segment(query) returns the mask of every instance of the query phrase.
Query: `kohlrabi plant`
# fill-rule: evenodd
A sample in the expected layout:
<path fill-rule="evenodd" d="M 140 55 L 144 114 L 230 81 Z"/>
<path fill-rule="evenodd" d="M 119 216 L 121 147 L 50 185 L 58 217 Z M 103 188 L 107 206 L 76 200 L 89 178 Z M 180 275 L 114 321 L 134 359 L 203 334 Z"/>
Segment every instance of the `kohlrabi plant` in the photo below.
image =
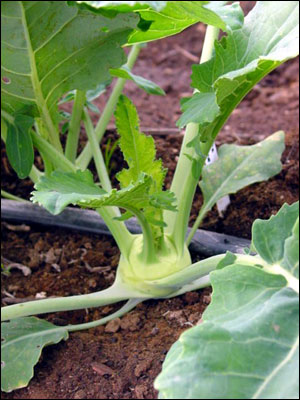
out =
<path fill-rule="evenodd" d="M 284 62 L 298 55 L 298 1 L 258 3 L 245 19 L 238 3 L 228 5 L 224 1 L 110 2 L 103 1 L 14 2 L 2 1 L 3 61 L 2 68 L 2 133 L 10 162 L 21 178 L 28 176 L 36 183 L 31 199 L 56 215 L 72 204 L 94 209 L 102 216 L 117 244 L 121 254 L 114 284 L 106 290 L 85 295 L 47 299 L 4 307 L 1 313 L 3 323 L 2 340 L 2 387 L 5 392 L 26 386 L 33 375 L 33 369 L 44 346 L 68 338 L 68 332 L 97 326 L 124 314 L 146 299 L 173 297 L 214 283 L 214 277 L 237 266 L 246 273 L 243 283 L 247 283 L 247 272 L 265 274 L 271 264 L 264 257 L 255 241 L 254 246 L 261 258 L 246 254 L 220 255 L 192 264 L 188 245 L 206 213 L 223 197 L 253 183 L 263 181 L 278 173 L 281 168 L 280 158 L 284 147 L 284 133 L 278 132 L 254 146 L 222 145 L 217 162 L 205 166 L 207 155 L 224 123 L 246 94 L 265 76 Z M 200 64 L 193 67 L 192 85 L 195 89 L 193 96 L 182 103 L 183 113 L 177 124 L 186 130 L 176 170 L 170 190 L 164 190 L 165 171 L 161 161 L 156 159 L 154 140 L 140 131 L 138 114 L 134 105 L 122 92 L 126 80 L 132 80 L 150 93 L 163 94 L 156 85 L 133 74 L 131 70 L 142 43 L 177 33 L 197 22 L 208 24 Z M 111 316 L 85 324 L 59 327 L 31 316 L 50 312 L 74 310 L 111 304 L 124 300 L 128 302 Z M 114 112 L 120 147 L 128 166 L 116 175 L 121 189 L 112 188 L 99 143 Z M 112 76 L 119 77 L 95 128 L 88 112 L 93 98 L 101 93 Z M 60 139 L 58 103 L 63 99 L 74 102 L 72 111 L 63 130 L 67 136 L 65 149 Z M 194 194 L 198 184 L 203 192 L 204 203 L 196 222 L 187 237 L 188 223 Z M 295 289 L 295 277 L 279 263 L 275 278 Z M 81 121 L 84 126 L 89 141 L 81 154 L 76 155 Z M 142 234 L 130 234 L 125 221 L 134 216 L 141 226 Z M 44 173 L 33 166 L 33 148 L 40 153 L 44 163 Z M 93 157 L 100 184 L 94 182 L 92 173 L 86 168 Z M 121 47 L 126 45 L 133 45 L 127 61 Z M 219 28 L 227 34 L 218 40 Z M 224 270 L 209 274 L 225 265 Z M 267 351 L 262 345 L 259 352 Z"/>

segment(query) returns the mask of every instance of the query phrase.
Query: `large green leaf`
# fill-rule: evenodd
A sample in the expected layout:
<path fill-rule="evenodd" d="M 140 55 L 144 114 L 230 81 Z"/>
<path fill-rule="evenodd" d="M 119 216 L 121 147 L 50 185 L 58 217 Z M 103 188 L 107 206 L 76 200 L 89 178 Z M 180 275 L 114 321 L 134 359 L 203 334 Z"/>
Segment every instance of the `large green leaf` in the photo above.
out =
<path fill-rule="evenodd" d="M 144 9 L 144 8 L 148 9 L 149 7 L 158 12 L 162 10 L 166 5 L 167 1 L 76 1 L 77 4 L 81 4 L 86 6 L 94 10 L 106 10 L 118 12 L 123 13 L 127 13 L 132 11 Z M 68 3 L 73 3 L 72 1 Z"/>
<path fill-rule="evenodd" d="M 212 302 L 203 315 L 203 323 L 185 332 L 171 349 L 163 365 L 162 372 L 154 383 L 159 392 L 159 398 L 164 399 L 271 399 L 299 399 L 299 355 L 299 298 L 295 292 L 286 287 L 286 281 L 282 276 L 270 274 L 258 268 L 249 266 L 233 265 L 211 273 L 211 281 L 213 288 Z"/>
<path fill-rule="evenodd" d="M 139 87 L 145 91 L 150 94 L 159 95 L 165 95 L 165 93 L 163 89 L 153 82 L 142 77 L 134 74 L 125 65 L 118 69 L 110 69 L 110 74 L 113 76 L 127 79 L 132 81 Z"/>
<path fill-rule="evenodd" d="M 34 113 L 40 113 L 44 119 L 48 128 L 56 119 L 57 101 L 65 93 L 74 89 L 84 90 L 93 89 L 100 83 L 110 79 L 109 69 L 119 67 L 125 63 L 126 57 L 121 47 L 127 40 L 129 34 L 137 25 L 139 18 L 137 14 L 120 14 L 113 18 L 107 18 L 101 15 L 96 15 L 76 7 L 69 7 L 65 1 L 54 2 L 50 1 L 1 1 L 2 39 L 2 55 L 1 72 L 2 108 L 12 114 L 23 109 L 25 105 L 31 105 Z"/>
<path fill-rule="evenodd" d="M 235 193 L 242 188 L 254 183 L 266 180 L 280 172 L 281 168 L 281 156 L 284 149 L 284 133 L 280 130 L 261 142 L 251 146 L 222 145 L 219 150 L 219 157 L 217 161 L 204 167 L 202 173 L 202 178 L 200 185 L 204 198 L 204 203 L 201 209 L 201 213 L 204 214 L 211 209 L 218 200 L 229 194 Z"/>
<path fill-rule="evenodd" d="M 243 13 L 238 2 L 227 6 L 228 1 L 185 1 L 149 2 L 133 2 L 128 1 L 122 2 L 88 1 L 76 1 L 80 5 L 84 5 L 96 13 L 105 11 L 112 12 L 124 12 L 133 11 L 138 12 L 141 17 L 140 30 L 134 30 L 130 36 L 128 43 L 131 44 L 152 41 L 176 34 L 182 31 L 192 25 L 201 22 L 210 25 L 216 26 L 225 31 L 237 29 L 241 27 L 243 23 Z"/>
<path fill-rule="evenodd" d="M 183 104 L 184 113 L 177 123 L 181 128 L 189 122 L 195 122 L 200 124 L 200 139 L 204 141 L 215 137 L 230 114 L 252 87 L 271 71 L 285 61 L 296 56 L 299 51 L 299 41 L 298 34 L 299 16 L 298 11 L 299 1 L 274 2 L 268 1 L 258 1 L 255 7 L 248 15 L 242 28 L 228 33 L 228 37 L 223 37 L 220 42 L 215 42 L 215 54 L 208 62 L 193 66 L 192 81 L 192 86 L 198 89 L 199 93 L 195 93 L 191 99 Z"/>
<path fill-rule="evenodd" d="M 278 264 L 282 266 L 298 279 L 299 275 L 299 201 L 291 205 L 284 204 L 278 213 L 267 220 L 263 220 L 259 219 L 254 222 L 252 229 L 252 245 L 254 248 L 263 259 L 271 265 Z"/>
<path fill-rule="evenodd" d="M 19 318 L 1 324 L 1 390 L 7 392 L 27 386 L 34 374 L 33 369 L 40 357 L 43 347 L 68 339 L 68 331 L 62 327 L 57 327 L 47 321 L 38 319 L 34 317 L 26 317 L 24 318 Z"/>
<path fill-rule="evenodd" d="M 20 179 L 26 178 L 29 174 L 31 170 L 34 160 L 34 154 L 33 145 L 31 137 L 30 130 L 34 122 L 33 118 L 29 116 L 23 115 L 17 115 L 14 120 L 14 123 L 8 123 L 7 137 L 6 142 L 6 147 L 7 155 L 11 165 L 18 175 Z"/>
<path fill-rule="evenodd" d="M 144 21 L 151 23 L 149 29 L 144 32 L 136 30 L 129 36 L 129 44 L 152 41 L 176 34 L 182 31 L 190 26 L 199 22 L 203 22 L 204 24 L 216 26 L 225 31 L 240 28 L 243 23 L 243 14 L 238 2 L 228 6 L 226 1 L 168 1 L 166 6 L 162 11 L 158 12 L 154 10 L 140 10 L 139 13 Z"/>

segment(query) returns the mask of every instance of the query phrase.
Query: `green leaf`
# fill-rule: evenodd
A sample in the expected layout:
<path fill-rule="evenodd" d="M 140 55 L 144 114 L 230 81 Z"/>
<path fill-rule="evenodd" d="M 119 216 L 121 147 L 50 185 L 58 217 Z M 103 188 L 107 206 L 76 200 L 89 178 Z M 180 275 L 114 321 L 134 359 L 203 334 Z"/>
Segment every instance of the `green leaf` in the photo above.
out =
<path fill-rule="evenodd" d="M 214 12 L 223 20 L 226 25 L 225 31 L 230 30 L 234 30 L 242 28 L 244 21 L 244 15 L 239 2 L 235 2 L 231 4 L 228 4 L 228 1 L 210 1 L 205 7 L 210 10 Z"/>
<path fill-rule="evenodd" d="M 225 256 L 218 264 L 216 268 L 218 270 L 234 264 L 237 258 L 237 256 L 235 254 L 228 251 L 227 251 Z"/>
<path fill-rule="evenodd" d="M 56 122 L 58 99 L 65 93 L 73 89 L 84 90 L 95 89 L 98 84 L 106 81 L 110 78 L 109 69 L 119 67 L 125 63 L 126 59 L 124 52 L 121 47 L 127 40 L 129 34 L 137 25 L 139 19 L 137 14 L 120 14 L 112 19 L 73 7 L 69 7 L 65 1 L 54 2 L 2 1 L 1 5 L 2 33 L 2 68 L 1 72 L 2 108 L 11 114 L 21 109 L 26 105 L 32 106 L 32 111 L 35 115 L 39 113 L 49 125 Z"/>
<path fill-rule="evenodd" d="M 199 22 L 218 27 L 224 31 L 238 29 L 243 25 L 243 13 L 238 2 L 227 6 L 228 1 L 189 1 L 145 2 L 126 1 L 122 2 L 88 1 L 76 1 L 81 6 L 83 5 L 96 13 L 101 13 L 105 12 L 113 16 L 118 12 L 126 12 L 133 11 L 139 13 L 141 20 L 139 24 L 139 28 L 143 27 L 145 29 L 134 30 L 129 38 L 128 44 L 142 43 L 159 39 L 179 33 L 190 26 Z"/>
<path fill-rule="evenodd" d="M 214 93 L 195 93 L 190 99 L 183 102 L 181 107 L 183 114 L 178 121 L 178 126 L 182 127 L 186 125 L 192 121 L 201 125 L 202 128 L 208 125 L 213 121 L 215 117 L 219 112 L 219 107 L 216 101 L 216 97 Z"/>
<path fill-rule="evenodd" d="M 131 212 L 127 211 L 126 211 L 119 217 L 115 217 L 114 219 L 118 221 L 125 221 L 133 217 L 134 216 Z"/>
<path fill-rule="evenodd" d="M 270 264 L 280 264 L 295 276 L 298 278 L 299 274 L 299 246 L 297 246 L 299 242 L 299 201 L 291 205 L 284 204 L 277 214 L 271 217 L 267 220 L 263 220 L 259 219 L 254 222 L 252 229 L 252 245 L 254 248 L 263 259 Z"/>
<path fill-rule="evenodd" d="M 212 302 L 203 315 L 203 323 L 185 332 L 169 352 L 163 366 L 162 372 L 156 380 L 155 385 L 161 399 L 270 399 L 299 399 L 299 363 L 298 358 L 299 346 L 299 298 L 295 292 L 285 287 L 287 283 L 282 276 L 270 274 L 256 267 L 249 266 L 233 265 L 211 273 L 211 281 L 213 288 Z"/>
<path fill-rule="evenodd" d="M 182 31 L 192 25 L 201 22 L 218 27 L 225 31 L 240 28 L 243 23 L 243 13 L 238 3 L 227 5 L 227 1 L 168 1 L 166 7 L 159 12 L 150 9 L 146 10 L 139 10 L 139 14 L 144 21 L 152 22 L 148 30 L 144 32 L 136 30 L 129 36 L 129 44 L 152 41 L 176 34 Z"/>
<path fill-rule="evenodd" d="M 173 211 L 177 208 L 172 204 L 176 201 L 174 194 L 167 191 L 162 191 L 166 170 L 163 168 L 161 160 L 155 160 L 156 153 L 154 140 L 151 136 L 147 136 L 140 131 L 138 114 L 134 105 L 127 97 L 121 94 L 115 113 L 117 130 L 120 136 L 120 140 L 119 144 L 125 159 L 128 164 L 129 168 L 125 169 L 118 173 L 117 178 L 121 183 L 121 187 L 126 188 L 131 182 L 135 182 L 142 173 L 152 178 L 152 183 L 149 192 L 149 203 L 144 212 L 145 217 L 151 226 L 152 231 L 155 241 L 162 237 L 164 224 L 163 219 L 162 209 L 167 209 Z"/>
<path fill-rule="evenodd" d="M 147 136 L 139 131 L 139 118 L 134 104 L 125 96 L 121 94 L 115 113 L 117 130 L 120 136 L 120 140 L 119 144 L 125 159 L 129 166 L 129 169 L 124 169 L 119 173 L 117 177 L 123 188 L 128 186 L 132 181 L 135 182 L 142 172 L 152 177 L 153 181 L 152 193 L 160 191 L 162 187 L 165 175 L 165 170 L 163 169 L 161 160 L 155 160 L 156 151 L 155 148 L 154 140 L 151 136 Z"/>
<path fill-rule="evenodd" d="M 7 131 L 8 129 L 6 121 L 1 117 L 1 137 L 4 141 L 5 143 L 7 139 Z"/>
<path fill-rule="evenodd" d="M 284 149 L 284 133 L 280 130 L 261 142 L 251 146 L 224 145 L 219 148 L 219 158 L 213 163 L 203 167 L 202 178 L 200 185 L 204 198 L 204 202 L 201 211 L 203 214 L 210 210 L 218 200 L 227 195 L 236 192 L 244 187 L 254 183 L 266 180 L 280 172 L 281 168 L 281 155 Z"/>
<path fill-rule="evenodd" d="M 135 183 L 128 186 L 124 189 L 118 191 L 114 188 L 110 193 L 106 192 L 93 183 L 93 177 L 90 171 L 87 170 L 83 172 L 78 170 L 76 173 L 66 173 L 58 171 L 53 172 L 50 177 L 42 177 L 35 187 L 36 191 L 32 192 L 32 198 L 33 202 L 37 202 L 44 206 L 50 212 L 56 215 L 63 211 L 69 204 L 78 205 L 84 208 L 99 208 L 105 206 L 118 206 L 132 212 L 142 209 L 149 206 L 151 199 L 149 192 L 152 182 L 151 177 L 141 174 Z"/>
<path fill-rule="evenodd" d="M 165 93 L 163 89 L 158 86 L 158 85 L 151 81 L 139 76 L 132 73 L 127 66 L 122 66 L 121 68 L 117 69 L 110 69 L 110 74 L 115 77 L 124 78 L 133 81 L 135 84 L 146 92 L 150 94 L 157 95 L 165 95 Z"/>
<path fill-rule="evenodd" d="M 61 132 L 63 135 L 69 130 L 69 121 L 66 122 L 62 125 Z"/>
<path fill-rule="evenodd" d="M 10 163 L 12 167 L 15 171 L 20 179 L 26 178 L 29 174 L 31 170 L 34 160 L 34 153 L 32 140 L 31 136 L 30 131 L 34 122 L 33 118 L 29 116 L 23 115 L 17 115 L 14 120 L 13 124 L 8 123 L 7 137 L 6 142 L 6 149 L 8 158 Z"/>
<path fill-rule="evenodd" d="M 98 107 L 88 100 L 87 99 L 86 104 L 87 108 L 91 111 L 95 113 L 100 114 Z"/>
<path fill-rule="evenodd" d="M 299 279 L 299 216 L 294 226 L 292 234 L 292 236 L 288 238 L 285 242 L 284 253 L 284 258 L 281 264 L 287 270 L 294 276 Z"/>
<path fill-rule="evenodd" d="M 133 11 L 151 7 L 153 10 L 160 11 L 166 6 L 167 1 L 76 1 L 77 4 L 82 4 L 87 6 L 91 9 L 100 11 L 103 9 L 123 13 L 127 13 Z"/>
<path fill-rule="evenodd" d="M 88 101 L 92 101 L 99 97 L 101 95 L 106 92 L 106 90 L 107 86 L 111 84 L 112 80 L 111 78 L 108 80 L 97 85 L 95 89 L 89 90 L 87 90 L 86 95 L 86 97 Z M 75 95 L 75 90 L 73 90 L 69 92 L 59 101 L 58 105 L 63 104 L 69 102 L 74 101 Z"/>
<path fill-rule="evenodd" d="M 289 1 L 282 3 L 277 2 L 259 1 L 254 8 L 247 16 L 242 28 L 228 33 L 228 37 L 223 37 L 219 42 L 215 41 L 215 54 L 210 60 L 200 65 L 193 65 L 192 84 L 200 93 L 196 93 L 189 102 L 184 104 L 184 112 L 177 124 L 182 127 L 191 122 L 199 122 L 200 140 L 214 139 L 230 114 L 254 85 L 271 71 L 287 60 L 299 55 L 298 28 L 299 20 L 298 13 L 299 1 Z"/>
<path fill-rule="evenodd" d="M 111 84 L 112 80 L 110 77 L 108 80 L 97 85 L 97 86 L 95 89 L 89 90 L 86 92 L 86 97 L 88 101 L 92 101 L 96 99 L 106 92 L 108 86 Z"/>
<path fill-rule="evenodd" d="M 44 320 L 38 319 L 34 317 L 27 317 L 23 318 L 18 318 L 8 322 L 1 323 L 1 390 L 7 392 L 26 387 L 33 376 L 33 368 L 37 363 L 40 357 L 43 348 L 48 345 L 57 343 L 64 339 L 68 340 L 68 331 L 62 327 L 58 327 Z"/>

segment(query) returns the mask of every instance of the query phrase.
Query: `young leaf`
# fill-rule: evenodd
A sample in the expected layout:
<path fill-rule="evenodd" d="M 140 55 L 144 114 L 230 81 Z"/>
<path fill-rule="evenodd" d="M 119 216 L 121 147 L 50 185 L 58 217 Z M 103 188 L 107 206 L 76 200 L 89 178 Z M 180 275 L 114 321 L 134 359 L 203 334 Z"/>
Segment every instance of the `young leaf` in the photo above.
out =
<path fill-rule="evenodd" d="M 283 266 L 297 278 L 299 277 L 299 201 L 291 205 L 284 204 L 277 214 L 266 220 L 257 219 L 254 223 L 252 229 L 252 245 L 261 257 L 270 264 L 279 264 Z"/>
<path fill-rule="evenodd" d="M 107 86 L 111 84 L 112 80 L 112 78 L 108 79 L 108 80 L 97 85 L 95 89 L 87 90 L 86 95 L 86 97 L 88 101 L 92 101 L 99 97 L 101 94 L 105 93 Z M 74 101 L 75 95 L 75 90 L 73 90 L 68 93 L 60 100 L 58 104 L 63 104 L 69 102 Z"/>
<path fill-rule="evenodd" d="M 116 176 L 124 189 L 132 182 L 136 182 L 141 173 L 145 173 L 152 178 L 152 184 L 149 191 L 149 206 L 144 210 L 146 219 L 152 226 L 152 231 L 155 239 L 159 239 L 162 235 L 164 225 L 163 220 L 162 209 L 167 209 L 172 211 L 176 210 L 174 205 L 175 199 L 174 195 L 168 191 L 163 192 L 162 188 L 166 172 L 163 168 L 161 160 L 155 160 L 156 153 L 154 140 L 151 136 L 147 136 L 140 132 L 139 127 L 139 118 L 135 107 L 131 101 L 123 95 L 121 95 L 115 113 L 117 130 L 120 136 L 120 147 L 123 153 L 125 159 L 129 166 L 129 169 L 124 169 Z"/>
<path fill-rule="evenodd" d="M 203 323 L 185 332 L 171 349 L 163 365 L 163 369 L 154 385 L 160 392 L 159 399 L 266 399 L 295 399 L 299 397 L 298 361 L 299 325 L 299 298 L 295 292 L 285 287 L 287 283 L 282 276 L 270 274 L 256 267 L 233 265 L 211 273 L 211 281 L 213 288 L 212 302 L 203 315 Z"/>
<path fill-rule="evenodd" d="M 285 61 L 296 56 L 299 52 L 298 31 L 298 1 L 288 1 L 283 3 L 259 1 L 254 8 L 248 15 L 242 28 L 228 33 L 228 37 L 223 37 L 220 42 L 215 42 L 215 54 L 208 62 L 193 66 L 192 81 L 192 86 L 198 89 L 200 93 L 196 93 L 189 101 L 184 103 L 184 113 L 177 124 L 182 127 L 189 122 L 196 122 L 200 124 L 201 140 L 213 139 L 216 135 L 232 111 L 252 88 L 259 81 L 266 75 Z M 205 112 L 199 112 L 205 106 Z"/>
<path fill-rule="evenodd" d="M 261 142 L 251 146 L 224 145 L 219 148 L 219 157 L 217 161 L 204 167 L 202 173 L 202 179 L 200 185 L 204 198 L 204 203 L 201 210 L 201 214 L 204 214 L 212 208 L 217 201 L 226 195 L 236 192 L 244 187 L 254 183 L 266 180 L 280 172 L 281 168 L 281 155 L 284 149 L 284 133 L 280 130 Z"/>
<path fill-rule="evenodd" d="M 135 182 L 142 172 L 148 175 L 153 179 L 153 185 L 151 193 L 153 193 L 161 191 L 165 175 L 165 170 L 163 169 L 161 160 L 155 160 L 155 156 L 156 152 L 153 137 L 145 135 L 139 131 L 139 118 L 135 107 L 131 101 L 125 96 L 121 94 L 115 113 L 117 130 L 120 136 L 120 147 L 125 159 L 129 166 L 129 169 L 124 169 L 118 174 L 118 178 L 123 188 L 128 186 L 132 181 Z"/>
<path fill-rule="evenodd" d="M 150 94 L 157 95 L 165 95 L 165 93 L 163 89 L 153 82 L 144 78 L 134 74 L 125 65 L 118 69 L 110 69 L 110 74 L 113 76 L 127 79 L 133 81 L 135 84 L 146 92 Z"/>
<path fill-rule="evenodd" d="M 66 207 L 70 204 L 79 205 L 84 208 L 99 208 L 105 206 L 118 206 L 132 212 L 143 209 L 150 204 L 149 192 L 152 182 L 151 177 L 141 174 L 134 184 L 131 184 L 124 189 L 118 191 L 115 189 L 108 193 L 93 183 L 93 177 L 90 171 L 87 170 L 83 172 L 78 170 L 76 173 L 65 173 L 57 171 L 53 172 L 50 177 L 42 177 L 35 187 L 36 191 L 32 192 L 32 198 L 33 202 L 37 202 L 44 206 L 48 211 L 55 215 L 60 213 Z"/>
<path fill-rule="evenodd" d="M 7 392 L 26 387 L 33 376 L 33 368 L 37 363 L 40 357 L 43 348 L 48 345 L 57 343 L 64 339 L 68 340 L 68 331 L 62 327 L 58 327 L 44 320 L 38 319 L 34 317 L 26 317 L 24 318 L 19 318 L 1 324 L 1 390 Z"/>
<path fill-rule="evenodd" d="M 6 149 L 8 158 L 11 165 L 16 172 L 19 178 L 22 179 L 26 178 L 29 174 L 31 170 L 34 160 L 34 153 L 32 139 L 30 134 L 30 130 L 34 122 L 32 117 L 20 114 L 15 117 L 13 124 L 8 123 L 7 137 L 6 142 Z"/>
<path fill-rule="evenodd" d="M 86 97 L 88 101 L 92 101 L 96 99 L 106 92 L 107 87 L 111 84 L 112 80 L 112 78 L 109 78 L 108 80 L 97 85 L 98 86 L 94 89 L 88 90 L 86 93 Z"/>
<path fill-rule="evenodd" d="M 121 67 L 127 59 L 121 47 L 127 40 L 128 35 L 136 26 L 138 22 L 138 16 L 132 13 L 126 15 L 120 14 L 112 19 L 73 7 L 69 7 L 65 1 L 54 2 L 48 1 L 39 2 L 15 1 L 2 1 L 1 6 L 3 52 L 1 73 L 2 107 L 7 112 L 12 113 L 21 109 L 26 105 L 31 105 L 49 124 L 49 118 L 56 122 L 57 110 L 56 105 L 59 98 L 65 93 L 73 89 L 86 90 L 93 89 L 100 83 L 110 78 L 109 69 Z"/>
<path fill-rule="evenodd" d="M 100 114 L 98 107 L 91 102 L 92 101 L 87 100 L 86 103 L 87 108 L 91 111 L 95 113 Z"/>

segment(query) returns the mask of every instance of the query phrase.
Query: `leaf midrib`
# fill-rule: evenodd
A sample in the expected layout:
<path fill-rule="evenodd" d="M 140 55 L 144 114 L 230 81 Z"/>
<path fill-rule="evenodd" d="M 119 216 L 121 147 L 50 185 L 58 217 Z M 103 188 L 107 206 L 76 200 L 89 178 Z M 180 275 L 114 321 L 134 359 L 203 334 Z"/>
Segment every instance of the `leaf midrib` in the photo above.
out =
<path fill-rule="evenodd" d="M 62 151 L 61 145 L 59 140 L 58 133 L 55 127 L 46 104 L 42 91 L 40 83 L 36 66 L 35 57 L 28 28 L 28 26 L 24 7 L 22 1 L 19 1 L 21 12 L 21 16 L 22 24 L 24 29 L 24 33 L 27 46 L 28 55 L 31 73 L 31 80 L 35 97 L 35 101 L 40 112 L 48 129 L 49 133 L 49 137 L 53 144 L 58 150 Z"/>
<path fill-rule="evenodd" d="M 54 333 L 58 333 L 63 332 L 63 333 L 68 332 L 66 328 L 67 327 L 55 327 L 57 328 L 48 329 L 42 330 L 44 331 L 40 331 L 33 333 L 29 333 L 18 337 L 2 344 L 1 347 L 2 351 L 7 347 L 11 345 L 21 341 L 26 340 L 29 338 L 37 337 L 41 336 L 50 335 Z"/>

